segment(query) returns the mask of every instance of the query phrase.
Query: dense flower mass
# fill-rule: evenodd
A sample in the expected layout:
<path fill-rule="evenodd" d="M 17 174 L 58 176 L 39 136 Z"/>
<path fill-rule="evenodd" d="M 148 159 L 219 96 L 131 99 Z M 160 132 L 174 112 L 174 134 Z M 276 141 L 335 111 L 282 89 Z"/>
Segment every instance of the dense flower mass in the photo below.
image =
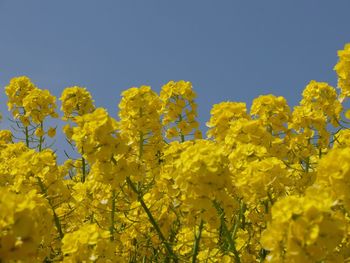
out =
<path fill-rule="evenodd" d="M 91 94 L 85 88 L 76 86 L 66 88 L 60 97 L 64 135 L 76 153 L 59 165 L 53 146 L 49 144 L 56 135 L 57 127 L 49 119 L 58 117 L 56 99 L 49 91 L 40 89 L 26 76 L 13 78 L 4 89 L 8 99 L 7 105 L 16 127 L 12 130 L 0 130 L 0 262 L 199 262 L 280 262 L 303 263 L 350 262 L 350 113 L 347 100 L 350 95 L 350 43 L 338 52 L 339 60 L 335 67 L 338 77 L 338 89 L 326 83 L 312 80 L 304 89 L 300 103 L 291 109 L 283 96 L 263 95 L 254 99 L 249 112 L 245 103 L 228 101 L 213 105 L 209 119 L 207 137 L 203 138 L 197 118 L 196 94 L 190 81 L 171 81 L 163 86 L 159 95 L 148 86 L 133 87 L 123 92 L 118 113 L 109 114 L 105 108 L 95 107 Z"/>
<path fill-rule="evenodd" d="M 350 43 L 349 43 L 345 45 L 344 50 L 342 50 L 338 51 L 339 61 L 334 68 L 338 75 L 338 85 L 341 90 L 341 96 L 342 98 L 350 96 L 350 74 L 349 70 L 350 64 Z"/>
<path fill-rule="evenodd" d="M 62 102 L 61 110 L 62 110 L 65 119 L 71 119 L 75 117 L 73 116 L 80 116 L 85 114 L 90 113 L 95 109 L 94 102 L 92 99 L 91 95 L 86 89 L 86 88 L 75 86 L 71 87 L 69 87 L 64 90 L 62 94 L 60 99 Z"/>

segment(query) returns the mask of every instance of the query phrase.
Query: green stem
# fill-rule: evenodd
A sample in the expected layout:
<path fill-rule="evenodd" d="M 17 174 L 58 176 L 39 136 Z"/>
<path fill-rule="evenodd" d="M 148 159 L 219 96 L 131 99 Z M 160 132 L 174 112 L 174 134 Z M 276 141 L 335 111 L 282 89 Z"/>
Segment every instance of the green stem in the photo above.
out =
<path fill-rule="evenodd" d="M 128 176 L 126 179 L 128 184 L 133 191 L 133 192 L 137 194 L 138 198 L 138 200 L 140 203 L 143 209 L 146 213 L 150 222 L 156 231 L 165 248 L 169 255 L 173 258 L 174 262 L 178 262 L 178 260 L 175 254 L 172 249 L 171 245 L 168 243 L 161 230 L 151 212 L 144 201 L 142 196 L 136 188 L 134 184 L 132 182 Z"/>
<path fill-rule="evenodd" d="M 43 151 L 42 150 L 43 136 L 40 136 L 39 141 L 39 152 Z M 40 123 L 40 127 L 43 131 L 43 122 Z"/>
<path fill-rule="evenodd" d="M 110 233 L 111 235 L 110 240 L 113 241 L 114 239 L 114 233 L 115 227 L 114 229 L 115 217 L 115 207 L 116 209 L 115 200 L 116 192 L 117 191 L 113 190 L 112 195 L 112 203 L 111 220 Z"/>
<path fill-rule="evenodd" d="M 234 254 L 235 260 L 236 263 L 240 263 L 241 262 L 240 259 L 239 254 L 236 248 L 234 240 L 231 235 L 226 224 L 225 220 L 225 216 L 224 212 L 220 206 L 215 200 L 214 202 L 214 207 L 216 208 L 219 215 L 223 232 L 229 244 L 229 248 L 228 249 Z M 234 232 L 237 231 L 237 221 L 235 227 Z"/>
<path fill-rule="evenodd" d="M 55 225 L 59 233 L 60 240 L 61 239 L 62 239 L 64 235 L 62 230 L 62 226 L 61 226 L 59 218 L 56 213 L 52 202 L 48 195 L 47 191 L 43 183 L 39 177 L 37 177 L 38 183 L 41 190 L 44 195 L 48 201 L 49 204 L 53 213 Z"/>
<path fill-rule="evenodd" d="M 185 136 L 183 134 L 181 130 L 180 132 L 180 136 L 181 142 L 184 142 L 185 140 Z M 180 123 L 183 119 L 181 114 L 179 114 L 179 121 Z"/>
<path fill-rule="evenodd" d="M 204 223 L 202 219 L 200 222 L 200 223 L 199 227 L 198 232 L 195 237 L 195 240 L 193 248 L 192 263 L 196 263 L 197 261 L 197 257 L 199 250 L 199 245 L 200 241 L 203 228 Z"/>
<path fill-rule="evenodd" d="M 81 160 L 82 162 L 82 175 L 81 182 L 83 183 L 85 182 L 86 172 L 86 162 L 84 157 L 83 156 Z"/>
<path fill-rule="evenodd" d="M 245 214 L 244 216 L 246 209 L 246 207 L 243 201 L 244 200 L 241 200 L 240 207 L 240 212 L 239 216 L 240 220 L 241 223 L 240 223 L 243 230 L 245 229 L 245 225 L 246 223 L 245 218 Z"/>
<path fill-rule="evenodd" d="M 307 157 L 306 160 L 306 165 L 305 163 L 306 167 L 305 170 L 307 174 L 309 172 L 310 162 L 310 157 Z M 309 137 L 308 141 L 308 145 L 312 144 L 311 143 L 311 139 Z"/>
<path fill-rule="evenodd" d="M 25 137 L 26 145 L 29 149 L 29 133 L 27 125 L 25 128 L 25 133 L 26 139 Z"/>
<path fill-rule="evenodd" d="M 274 203 L 274 199 L 273 201 L 272 195 L 269 190 L 268 192 L 267 190 L 267 195 L 269 200 L 271 204 L 271 207 Z"/>
<path fill-rule="evenodd" d="M 305 163 L 306 167 L 305 170 L 307 174 L 309 171 L 310 163 L 310 159 L 308 156 L 306 159 L 306 165 Z"/>
<path fill-rule="evenodd" d="M 139 132 L 139 160 L 141 161 L 143 154 L 143 144 L 144 140 L 143 136 L 144 138 L 143 132 Z"/>
<path fill-rule="evenodd" d="M 184 142 L 185 140 L 185 138 L 183 134 L 181 133 L 180 137 L 181 135 L 181 142 Z"/>

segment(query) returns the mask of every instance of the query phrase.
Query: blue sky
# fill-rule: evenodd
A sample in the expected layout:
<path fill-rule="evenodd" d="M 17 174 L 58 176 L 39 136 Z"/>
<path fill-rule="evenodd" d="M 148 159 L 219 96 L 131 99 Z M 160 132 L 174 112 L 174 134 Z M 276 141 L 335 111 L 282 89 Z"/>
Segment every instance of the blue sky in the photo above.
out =
<path fill-rule="evenodd" d="M 47 1 L 29 0 L 0 0 L 0 86 L 4 87 L 13 76 L 28 75 L 39 88 L 48 89 L 58 97 L 65 87 L 76 85 L 85 86 L 92 93 L 97 105 L 107 108 L 112 116 L 116 116 L 121 91 L 133 86 L 150 85 L 156 91 L 169 80 L 187 80 L 192 82 L 198 95 L 199 117 L 202 124 L 208 120 L 211 106 L 222 101 L 244 101 L 250 105 L 252 99 L 262 94 L 272 94 L 285 96 L 292 106 L 298 103 L 303 88 L 313 79 L 336 85 L 336 77 L 333 67 L 337 61 L 337 51 L 350 41 L 350 0 L 329 1 L 323 0 L 264 1 L 194 0 L 160 1 L 74 0 Z M 0 94 L 0 112 L 6 113 L 5 94 Z"/>

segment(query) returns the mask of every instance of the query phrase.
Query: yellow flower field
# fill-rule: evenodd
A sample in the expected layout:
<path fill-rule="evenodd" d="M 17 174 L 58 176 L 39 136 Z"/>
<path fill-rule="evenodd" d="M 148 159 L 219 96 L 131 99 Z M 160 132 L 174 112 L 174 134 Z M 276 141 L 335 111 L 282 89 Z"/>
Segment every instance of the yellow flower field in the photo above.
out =
<path fill-rule="evenodd" d="M 337 89 L 326 83 L 312 80 L 304 89 L 300 103 L 291 110 L 285 98 L 272 95 L 263 95 L 255 98 L 249 111 L 244 102 L 223 102 L 212 106 L 207 135 L 201 133 L 197 119 L 196 94 L 189 81 L 171 81 L 163 86 L 159 95 L 148 86 L 134 87 L 123 92 L 118 114 L 108 112 L 103 108 L 96 108 L 90 93 L 86 88 L 76 86 L 66 88 L 59 99 L 61 113 L 58 113 L 57 100 L 49 91 L 40 89 L 26 76 L 14 77 L 5 88 L 9 108 L 17 130 L 0 130 L 0 262 L 236 262 L 320 262 L 350 262 L 350 128 L 350 112 L 347 108 L 350 91 L 350 43 L 338 52 L 339 59 L 334 68 L 338 76 Z M 55 152 L 47 142 L 60 131 L 51 125 L 57 117 L 65 121 L 63 132 L 79 158 L 67 158 L 63 165 L 58 164 Z"/>

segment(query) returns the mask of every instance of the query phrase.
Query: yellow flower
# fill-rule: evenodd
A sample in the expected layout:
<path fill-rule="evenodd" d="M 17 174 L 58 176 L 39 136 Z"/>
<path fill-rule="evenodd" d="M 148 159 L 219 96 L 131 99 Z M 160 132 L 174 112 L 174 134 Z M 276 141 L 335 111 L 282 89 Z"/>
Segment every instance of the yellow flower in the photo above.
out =
<path fill-rule="evenodd" d="M 45 135 L 45 134 L 44 130 L 40 127 L 35 130 L 35 134 L 37 137 L 41 137 Z"/>
<path fill-rule="evenodd" d="M 70 140 L 73 134 L 73 129 L 69 124 L 65 124 L 67 125 L 64 125 L 62 129 L 65 134 L 69 140 Z"/>
<path fill-rule="evenodd" d="M 335 65 L 334 69 L 337 73 L 338 77 L 338 86 L 341 90 L 341 95 L 344 99 L 344 97 L 349 97 L 350 95 L 350 47 L 350 43 L 346 44 L 343 50 L 338 51 L 338 55 L 339 59 L 338 63 Z"/>
<path fill-rule="evenodd" d="M 49 205 L 46 200 L 33 189 L 26 194 L 20 193 L 14 193 L 2 187 L 0 189 L 0 208 L 1 212 L 0 217 L 0 254 L 2 259 L 10 262 L 13 261 L 22 261 L 29 260 L 33 262 L 40 259 L 40 252 L 41 253 L 45 252 L 46 242 L 50 243 L 50 236 L 53 232 L 53 223 Z M 43 256 L 40 261 L 44 260 L 45 256 Z"/>
<path fill-rule="evenodd" d="M 9 85 L 5 87 L 5 92 L 8 97 L 8 109 L 10 110 L 18 108 L 23 106 L 23 99 L 28 95 L 30 91 L 36 88 L 36 87 L 27 76 L 22 76 L 20 77 L 12 78 L 10 81 Z"/>
<path fill-rule="evenodd" d="M 210 138 L 214 137 L 216 141 L 223 141 L 225 138 L 231 124 L 233 122 L 241 118 L 248 119 L 250 118 L 247 114 L 246 104 L 241 102 L 223 102 L 218 104 L 214 104 L 210 112 L 211 116 L 209 121 L 205 124 L 210 128 L 207 133 L 208 137 Z"/>
<path fill-rule="evenodd" d="M 3 143 L 8 143 L 12 141 L 12 134 L 10 130 L 0 130 L 0 144 Z"/>
<path fill-rule="evenodd" d="M 62 251 L 65 256 L 64 261 L 71 262 L 86 262 L 92 260 L 102 259 L 108 255 L 100 254 L 103 250 L 101 250 L 103 245 L 106 250 L 109 246 L 109 239 L 110 235 L 109 231 L 105 231 L 101 229 L 95 224 L 87 224 L 82 226 L 77 230 L 71 233 L 67 233 L 62 240 Z"/>
<path fill-rule="evenodd" d="M 27 96 L 23 100 L 23 105 L 25 112 L 25 116 L 30 117 L 34 123 L 39 124 L 44 121 L 44 120 L 48 115 L 54 118 L 58 117 L 57 113 L 55 112 L 56 106 L 55 102 L 56 98 L 50 94 L 49 90 L 43 90 L 36 88 L 29 92 Z"/>
<path fill-rule="evenodd" d="M 177 136 L 179 136 L 179 135 L 178 131 L 176 127 L 171 127 L 173 128 L 168 129 L 166 133 L 166 138 L 171 139 Z"/>
<path fill-rule="evenodd" d="M 90 113 L 95 109 L 94 102 L 92 99 L 91 95 L 85 88 L 77 86 L 72 86 L 74 87 L 69 87 L 64 89 L 60 98 L 62 102 L 61 110 L 62 110 L 64 114 L 64 118 L 70 119 L 74 117 L 75 116 L 81 116 L 85 114 Z"/>
<path fill-rule="evenodd" d="M 346 111 L 345 116 L 347 119 L 350 119 L 350 109 Z"/>
<path fill-rule="evenodd" d="M 288 196 L 281 199 L 274 204 L 272 208 L 272 220 L 265 231 L 262 234 L 261 243 L 264 248 L 270 251 L 267 259 L 271 261 L 283 258 L 288 262 L 315 262 L 320 261 L 337 253 L 334 249 L 341 244 L 345 231 L 345 218 L 341 216 L 332 210 L 332 200 L 322 188 L 313 187 L 308 190 L 304 197 Z"/>
<path fill-rule="evenodd" d="M 196 130 L 194 134 L 194 137 L 196 140 L 201 139 L 203 138 L 202 133 L 200 130 Z"/>
<path fill-rule="evenodd" d="M 51 126 L 47 132 L 48 136 L 52 138 L 56 135 L 56 127 L 54 128 L 52 127 Z"/>
<path fill-rule="evenodd" d="M 256 117 L 262 121 L 263 125 L 267 127 L 271 132 L 276 132 L 276 133 L 287 130 L 285 124 L 289 121 L 291 113 L 290 114 L 290 109 L 285 98 L 283 97 L 277 97 L 273 95 L 263 95 L 253 100 L 251 111 L 251 115 Z"/>
<path fill-rule="evenodd" d="M 350 209 L 350 198 L 349 194 L 350 188 L 350 149 L 348 145 L 345 145 L 345 148 L 339 148 L 331 150 L 326 156 L 321 159 L 318 172 L 317 182 L 330 188 L 331 191 L 335 199 L 343 203 L 346 209 Z"/>
<path fill-rule="evenodd" d="M 191 134 L 192 131 L 197 132 L 199 125 L 195 119 L 197 116 L 197 106 L 194 100 L 197 94 L 193 91 L 191 83 L 182 80 L 177 82 L 171 81 L 164 85 L 161 90 L 160 94 L 160 98 L 162 102 L 162 111 L 163 115 L 162 124 L 167 127 L 166 134 L 168 129 L 173 129 L 176 127 L 181 141 L 183 141 L 187 135 Z M 170 135 L 174 132 L 170 131 Z"/>

